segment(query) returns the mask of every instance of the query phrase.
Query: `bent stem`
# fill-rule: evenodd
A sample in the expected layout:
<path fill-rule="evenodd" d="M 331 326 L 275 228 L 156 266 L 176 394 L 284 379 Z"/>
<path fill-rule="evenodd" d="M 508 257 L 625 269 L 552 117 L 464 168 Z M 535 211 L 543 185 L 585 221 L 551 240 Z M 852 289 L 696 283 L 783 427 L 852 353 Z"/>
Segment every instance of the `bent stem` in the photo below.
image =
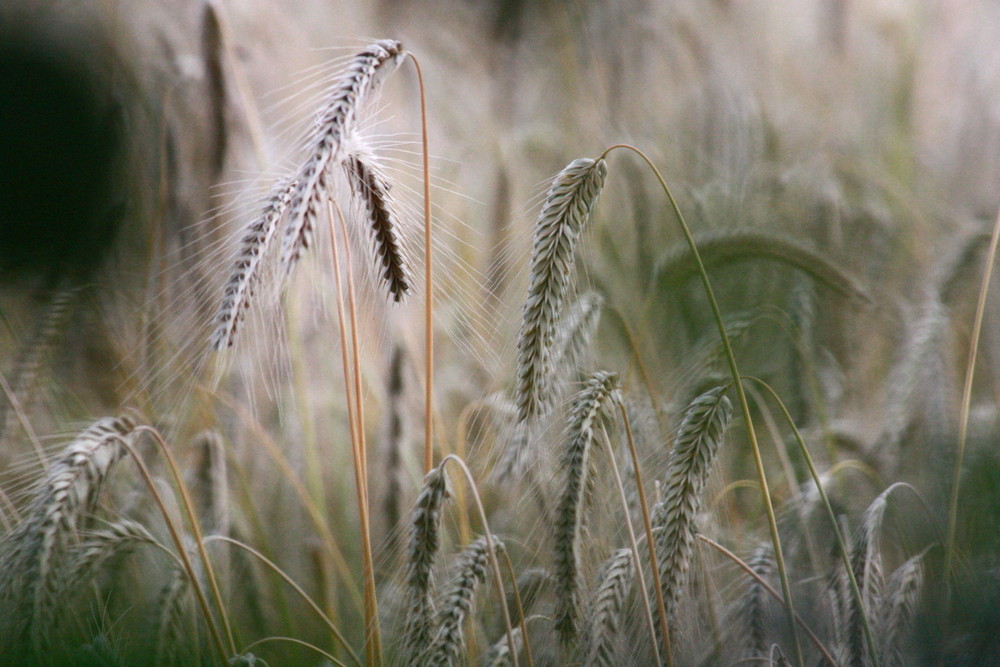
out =
<path fill-rule="evenodd" d="M 425 287 L 425 358 L 426 362 L 424 472 L 429 473 L 433 466 L 433 283 L 431 233 L 431 213 L 427 116 L 424 80 L 419 61 L 413 53 L 406 52 L 414 65 L 418 79 L 421 119 L 424 214 Z"/>
<path fill-rule="evenodd" d="M 206 575 L 218 608 L 231 652 L 235 655 L 236 645 L 227 613 L 214 571 L 205 549 L 203 535 L 198 521 L 195 515 L 192 502 L 174 459 L 160 433 L 151 426 L 142 425 L 135 429 L 135 433 L 148 433 L 153 439 L 164 458 L 167 462 L 179 491 L 184 509 L 194 535 L 198 550 L 204 566 Z"/>
<path fill-rule="evenodd" d="M 759 447 L 745 391 L 740 381 L 740 374 L 715 295 L 692 234 L 662 174 L 646 154 L 636 147 L 626 144 L 617 144 L 606 149 L 601 156 L 601 160 L 613 150 L 620 148 L 630 150 L 640 157 L 653 172 L 669 201 L 694 258 L 723 346 L 748 434 L 767 515 L 771 540 L 773 545 L 784 597 L 788 627 L 792 635 L 797 665 L 804 665 L 801 646 L 796 629 L 795 615 L 786 565 L 783 557 L 774 509 Z"/>
<path fill-rule="evenodd" d="M 509 611 L 504 592 L 502 575 L 499 566 L 499 562 L 486 515 L 474 478 L 466 463 L 460 458 L 453 454 L 449 454 L 440 462 L 439 467 L 443 469 L 449 462 L 454 462 L 462 471 L 471 490 L 482 523 L 491 565 L 504 619 L 508 644 L 512 649 L 515 645 L 513 641 L 513 629 Z M 519 665 L 516 653 L 512 650 L 510 655 L 514 667 Z M 516 581 L 512 581 L 512 585 L 516 588 Z"/>
<path fill-rule="evenodd" d="M 874 637 L 864 605 L 863 597 L 850 561 L 850 555 L 846 541 L 841 532 L 838 522 L 811 456 L 800 433 L 784 403 L 773 388 L 763 380 L 752 376 L 744 376 L 744 380 L 749 380 L 758 384 L 770 394 L 778 405 L 791 429 L 821 498 L 822 503 L 826 511 L 834 533 L 843 564 L 849 580 L 852 595 L 861 612 L 862 626 L 867 649 L 875 667 L 879 665 L 878 653 L 875 646 Z"/>
<path fill-rule="evenodd" d="M 1000 235 L 1000 214 L 999 212 L 992 233 L 983 276 L 980 288 L 968 355 L 960 414 L 956 460 L 953 474 L 952 489 L 949 505 L 948 526 L 944 558 L 944 568 L 945 586 L 948 599 L 951 593 L 951 578 L 954 556 L 961 475 L 967 438 L 968 423 L 971 404 L 971 394 L 979 342 L 984 315 L 988 290 Z"/>

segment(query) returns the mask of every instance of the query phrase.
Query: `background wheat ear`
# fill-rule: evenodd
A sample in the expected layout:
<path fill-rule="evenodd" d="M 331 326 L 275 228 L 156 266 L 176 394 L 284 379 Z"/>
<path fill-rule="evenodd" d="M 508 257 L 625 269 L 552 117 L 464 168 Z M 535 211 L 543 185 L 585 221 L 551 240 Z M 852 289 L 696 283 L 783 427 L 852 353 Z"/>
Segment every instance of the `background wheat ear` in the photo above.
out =
<path fill-rule="evenodd" d="M 635 572 L 633 555 L 631 549 L 625 548 L 617 551 L 601 566 L 588 613 L 589 631 L 584 640 L 582 653 L 585 657 L 584 665 L 598 665 L 602 667 L 610 667 L 616 664 L 615 648 L 621 625 L 625 601 L 630 591 Z"/>
<path fill-rule="evenodd" d="M 605 160 L 579 159 L 569 164 L 555 177 L 547 194 L 535 225 L 529 274 L 528 294 L 523 306 L 523 315 L 518 341 L 515 399 L 519 421 L 526 421 L 545 412 L 548 404 L 554 339 L 564 302 L 575 279 L 575 247 L 606 181 L 607 169 Z"/>

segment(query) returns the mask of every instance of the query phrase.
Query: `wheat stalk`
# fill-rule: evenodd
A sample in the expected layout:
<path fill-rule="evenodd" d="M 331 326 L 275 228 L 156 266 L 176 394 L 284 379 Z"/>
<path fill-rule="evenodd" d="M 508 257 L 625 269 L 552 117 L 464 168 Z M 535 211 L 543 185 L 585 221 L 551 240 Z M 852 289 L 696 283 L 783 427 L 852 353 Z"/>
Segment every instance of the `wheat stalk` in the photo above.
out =
<path fill-rule="evenodd" d="M 607 169 L 605 160 L 579 159 L 566 166 L 553 180 L 535 225 L 527 298 L 523 307 L 523 317 L 518 340 L 518 346 L 515 400 L 520 421 L 526 421 L 543 413 L 547 409 L 549 380 L 552 372 L 552 350 L 557 326 L 565 299 L 575 276 L 575 247 L 604 184 Z"/>
<path fill-rule="evenodd" d="M 478 538 L 467 547 L 458 558 L 456 578 L 451 588 L 443 598 L 438 618 L 436 634 L 428 650 L 426 658 L 419 663 L 430 666 L 449 666 L 455 664 L 464 645 L 463 621 L 471 609 L 475 592 L 479 584 L 485 581 L 490 558 L 488 541 L 485 535 Z M 499 553 L 505 548 L 496 536 L 492 536 L 493 551 Z"/>
<path fill-rule="evenodd" d="M 239 252 L 229 279 L 224 287 L 222 303 L 215 317 L 216 325 L 210 340 L 213 349 L 222 350 L 233 345 L 240 324 L 245 317 L 274 239 L 279 222 L 288 208 L 296 182 L 288 179 L 282 179 L 275 184 L 268 195 L 262 213 L 248 225 L 242 239 Z"/>
<path fill-rule="evenodd" d="M 292 192 L 290 219 L 283 236 L 280 260 L 284 277 L 288 276 L 303 250 L 311 244 L 313 226 L 324 195 L 328 169 L 344 159 L 343 148 L 344 142 L 351 134 L 358 110 L 369 96 L 377 90 L 381 81 L 393 71 L 402 60 L 404 53 L 402 45 L 396 40 L 381 40 L 372 44 L 354 57 L 344 74 L 333 84 L 310 141 L 309 155 L 297 174 L 295 187 Z"/>
<path fill-rule="evenodd" d="M 694 538 L 696 518 L 702 503 L 702 491 L 732 416 L 732 405 L 723 393 L 724 387 L 715 387 L 697 397 L 687 409 L 680 425 L 669 460 L 667 476 L 663 490 L 663 500 L 654 506 L 652 520 L 656 537 L 656 549 L 663 596 L 668 618 L 674 620 L 688 569 Z"/>
<path fill-rule="evenodd" d="M 353 194 L 363 205 L 368 218 L 375 253 L 382 268 L 381 277 L 395 302 L 400 302 L 410 290 L 407 264 L 398 232 L 398 225 L 390 196 L 390 186 L 376 163 L 360 152 L 354 152 L 347 156 L 344 162 L 344 167 Z"/>
<path fill-rule="evenodd" d="M 586 641 L 585 659 L 584 665 L 595 665 L 603 667 L 612 667 L 617 664 L 614 653 L 614 640 L 618 633 L 625 600 L 630 590 L 635 571 L 634 554 L 629 547 L 617 551 L 602 565 L 588 615 L 590 631 Z"/>
<path fill-rule="evenodd" d="M 556 600 L 555 626 L 564 644 L 569 644 L 576 636 L 580 605 L 580 538 L 585 522 L 585 506 L 592 482 L 592 463 L 591 451 L 598 422 L 615 402 L 620 400 L 617 374 L 598 371 L 592 375 L 575 398 L 566 429 L 562 466 L 566 474 L 555 520 L 555 560 L 553 574 L 559 594 Z"/>

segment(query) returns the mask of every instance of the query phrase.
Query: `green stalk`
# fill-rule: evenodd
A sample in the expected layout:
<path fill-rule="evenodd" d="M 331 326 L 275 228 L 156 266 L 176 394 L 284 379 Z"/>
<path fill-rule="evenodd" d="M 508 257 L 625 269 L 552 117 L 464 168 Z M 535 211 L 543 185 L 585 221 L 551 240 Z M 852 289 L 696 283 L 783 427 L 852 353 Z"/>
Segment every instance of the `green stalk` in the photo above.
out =
<path fill-rule="evenodd" d="M 790 585 L 781 547 L 776 518 L 764 467 L 745 392 L 740 380 L 740 374 L 714 292 L 691 232 L 663 176 L 648 156 L 636 147 L 626 144 L 620 144 L 609 147 L 601 156 L 602 160 L 611 150 L 622 148 L 630 150 L 639 156 L 652 170 L 671 205 L 697 265 L 697 269 L 702 282 L 719 332 L 738 398 L 753 453 L 756 470 L 765 504 L 771 538 L 774 549 L 785 602 L 787 621 L 795 649 L 796 662 L 800 667 L 804 665 L 801 643 L 798 636 Z"/>

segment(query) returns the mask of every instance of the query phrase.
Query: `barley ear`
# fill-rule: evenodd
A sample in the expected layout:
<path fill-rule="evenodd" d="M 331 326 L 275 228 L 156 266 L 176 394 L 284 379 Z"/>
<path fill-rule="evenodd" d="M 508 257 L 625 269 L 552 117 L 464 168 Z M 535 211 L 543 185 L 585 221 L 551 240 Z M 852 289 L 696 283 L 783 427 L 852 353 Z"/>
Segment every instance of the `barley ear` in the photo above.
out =
<path fill-rule="evenodd" d="M 575 279 L 575 248 L 605 181 L 607 169 L 605 160 L 578 159 L 568 165 L 555 178 L 547 194 L 535 226 L 529 276 L 529 289 L 523 308 L 523 317 L 518 340 L 516 399 L 519 421 L 526 421 L 545 412 L 547 408 L 555 333 L 565 300 Z"/>
<path fill-rule="evenodd" d="M 586 648 L 584 666 L 613 667 L 618 664 L 615 659 L 615 639 L 618 635 L 625 601 L 630 591 L 635 571 L 632 549 L 624 548 L 615 552 L 602 566 L 588 616 L 590 631 L 585 644 Z"/>

